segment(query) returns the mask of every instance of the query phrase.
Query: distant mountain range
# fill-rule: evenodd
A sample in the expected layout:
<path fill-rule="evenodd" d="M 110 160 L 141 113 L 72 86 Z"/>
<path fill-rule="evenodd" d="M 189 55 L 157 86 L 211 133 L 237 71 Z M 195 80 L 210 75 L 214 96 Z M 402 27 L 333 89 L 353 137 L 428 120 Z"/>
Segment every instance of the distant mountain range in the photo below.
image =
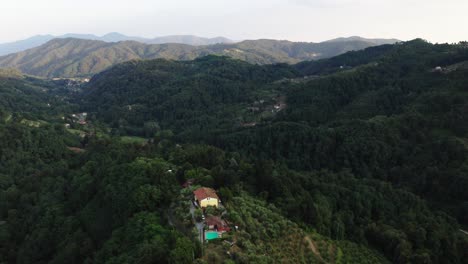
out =
<path fill-rule="evenodd" d="M 353 36 L 349 37 L 343 37 L 332 39 L 325 42 L 340 42 L 359 41 L 368 42 L 372 43 L 376 45 L 392 44 L 398 42 L 402 41 L 400 40 L 396 39 L 392 39 L 372 38 L 365 38 L 357 36 Z"/>
<path fill-rule="evenodd" d="M 118 34 L 109 34 L 102 37 L 108 41 L 76 38 L 61 38 L 53 39 L 37 47 L 20 52 L 0 57 L 0 67 L 7 68 L 15 68 L 27 74 L 45 77 L 71 77 L 90 76 L 118 63 L 130 60 L 152 59 L 161 58 L 175 60 L 190 60 L 211 54 L 226 56 L 257 64 L 288 63 L 292 64 L 308 60 L 314 60 L 331 57 L 350 51 L 363 49 L 385 43 L 382 39 L 377 45 L 374 40 L 358 39 L 343 39 L 317 43 L 297 42 L 261 39 L 263 40 L 249 40 L 236 43 L 225 43 L 199 46 L 175 43 L 161 44 L 147 44 L 136 40 L 115 42 L 123 37 Z M 174 41 L 178 39 L 182 41 L 185 37 L 166 37 Z M 394 43 L 396 40 L 388 40 L 387 43 Z M 84 35 L 91 39 L 91 35 Z"/>
<path fill-rule="evenodd" d="M 48 42 L 49 41 L 56 38 L 73 38 L 89 40 L 98 40 L 106 42 L 135 41 L 148 44 L 155 44 L 174 43 L 198 46 L 203 45 L 209 45 L 221 43 L 233 43 L 234 41 L 223 37 L 207 38 L 190 35 L 178 35 L 164 36 L 153 38 L 148 38 L 129 36 L 114 32 L 102 36 L 98 36 L 91 34 L 66 34 L 58 36 L 50 35 L 38 35 L 26 39 L 13 42 L 0 44 L 0 56 L 18 52 L 37 47 Z"/>

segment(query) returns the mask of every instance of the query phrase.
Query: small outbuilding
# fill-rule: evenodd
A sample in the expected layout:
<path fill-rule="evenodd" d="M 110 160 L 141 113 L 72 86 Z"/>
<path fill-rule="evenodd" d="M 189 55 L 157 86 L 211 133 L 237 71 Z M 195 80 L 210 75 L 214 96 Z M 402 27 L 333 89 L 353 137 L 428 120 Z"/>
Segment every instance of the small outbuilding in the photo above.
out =
<path fill-rule="evenodd" d="M 209 230 L 214 230 L 218 232 L 229 232 L 230 230 L 229 226 L 228 225 L 224 220 L 217 216 L 210 216 L 206 218 L 205 222 Z"/>

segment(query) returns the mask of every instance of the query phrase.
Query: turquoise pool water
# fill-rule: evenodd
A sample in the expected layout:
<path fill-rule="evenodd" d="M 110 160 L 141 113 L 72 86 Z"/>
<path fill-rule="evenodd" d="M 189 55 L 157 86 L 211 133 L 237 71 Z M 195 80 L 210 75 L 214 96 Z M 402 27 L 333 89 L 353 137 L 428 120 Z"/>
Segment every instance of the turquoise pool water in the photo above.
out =
<path fill-rule="evenodd" d="M 217 239 L 218 237 L 218 233 L 216 232 L 206 232 L 205 235 L 205 239 L 208 240 Z"/>

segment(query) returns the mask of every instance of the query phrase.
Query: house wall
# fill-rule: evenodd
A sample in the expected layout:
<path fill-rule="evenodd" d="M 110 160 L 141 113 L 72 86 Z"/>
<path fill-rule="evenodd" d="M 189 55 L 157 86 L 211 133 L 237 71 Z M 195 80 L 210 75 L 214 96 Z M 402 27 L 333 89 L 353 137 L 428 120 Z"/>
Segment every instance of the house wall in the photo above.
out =
<path fill-rule="evenodd" d="M 210 197 L 206 198 L 200 201 L 200 205 L 203 209 L 204 208 L 208 206 L 213 206 L 218 207 L 218 199 L 214 198 L 208 198 Z"/>

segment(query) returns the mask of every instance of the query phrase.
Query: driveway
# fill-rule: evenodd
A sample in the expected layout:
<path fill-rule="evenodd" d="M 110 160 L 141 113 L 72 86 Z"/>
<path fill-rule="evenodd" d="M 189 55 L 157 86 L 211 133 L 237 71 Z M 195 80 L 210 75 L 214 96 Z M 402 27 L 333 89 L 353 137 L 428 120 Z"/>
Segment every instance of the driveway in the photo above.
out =
<path fill-rule="evenodd" d="M 195 224 L 195 226 L 197 229 L 199 233 L 199 238 L 201 243 L 203 243 L 204 230 L 204 226 L 205 226 L 203 219 L 201 222 L 197 222 L 197 221 L 194 215 L 195 209 L 196 209 L 192 201 L 190 207 L 190 212 L 192 216 L 192 219 Z"/>

